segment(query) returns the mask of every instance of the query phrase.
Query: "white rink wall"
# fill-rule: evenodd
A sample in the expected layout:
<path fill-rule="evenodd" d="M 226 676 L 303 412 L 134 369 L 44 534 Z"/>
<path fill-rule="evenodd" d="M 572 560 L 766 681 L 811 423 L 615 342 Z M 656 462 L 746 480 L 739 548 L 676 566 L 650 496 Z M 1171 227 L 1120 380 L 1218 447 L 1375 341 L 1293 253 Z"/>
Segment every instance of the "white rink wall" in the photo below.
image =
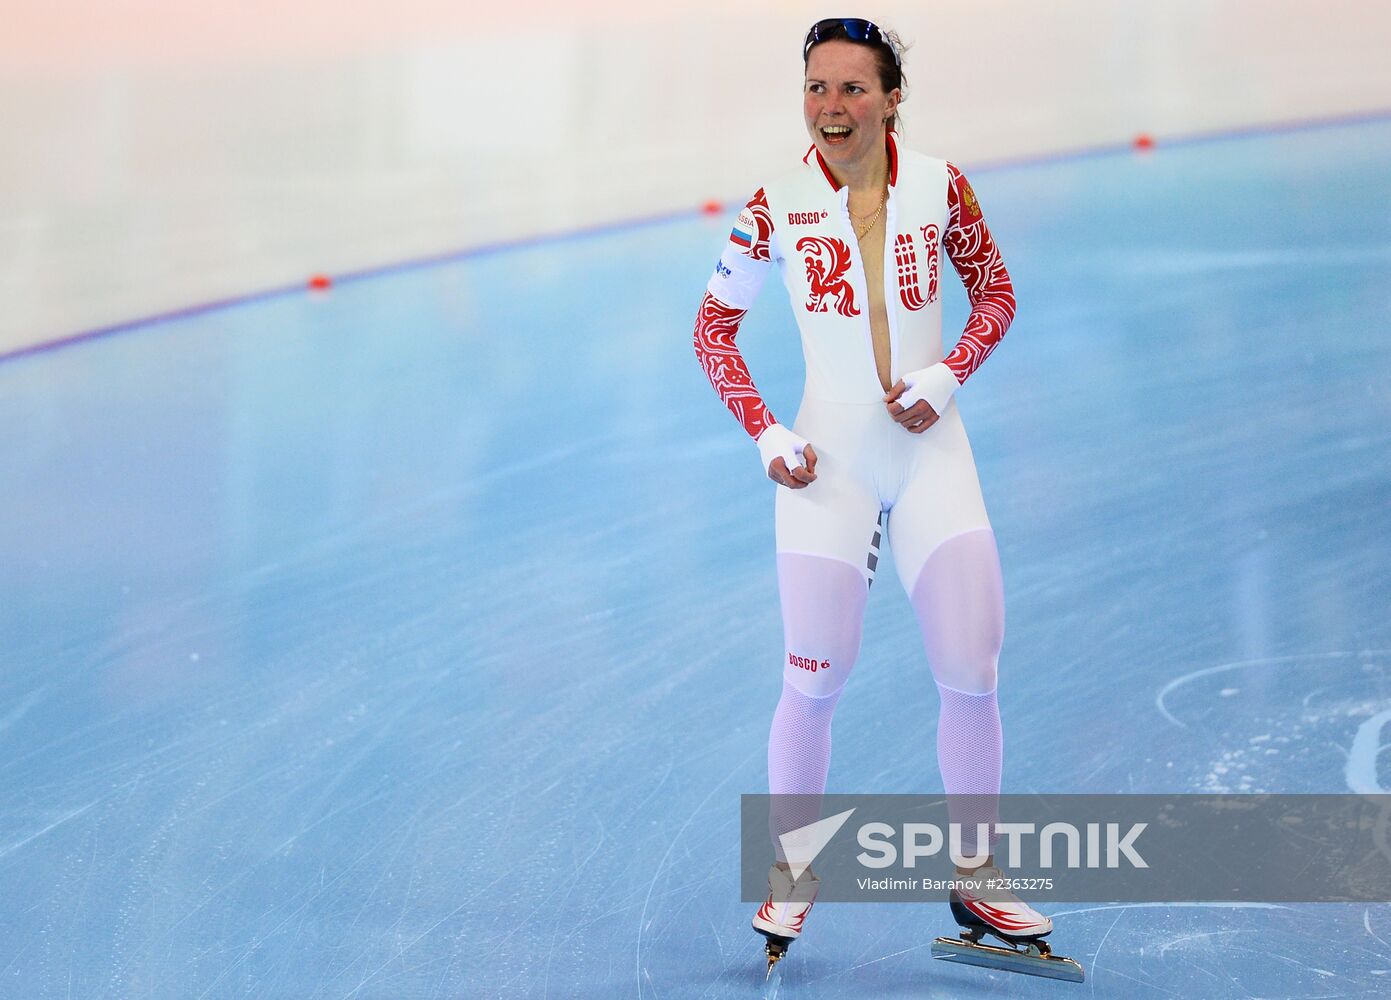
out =
<path fill-rule="evenodd" d="M 822 4 L 709 0 L 654 5 L 598 0 L 583 6 L 547 0 L 512 6 L 425 0 L 176 4 L 170 0 L 4 0 L 0 49 L 0 354 L 102 326 L 303 281 L 311 272 L 343 273 L 503 241 L 691 209 L 708 199 L 738 200 L 807 146 L 800 118 L 801 38 L 808 24 L 829 12 Z M 1391 110 L 1391 5 L 1380 0 L 1177 0 L 1142 5 L 1108 0 L 917 2 L 834 8 L 894 26 L 910 44 L 905 127 L 909 144 L 967 165 L 1126 142 L 1141 131 L 1164 137 Z"/>

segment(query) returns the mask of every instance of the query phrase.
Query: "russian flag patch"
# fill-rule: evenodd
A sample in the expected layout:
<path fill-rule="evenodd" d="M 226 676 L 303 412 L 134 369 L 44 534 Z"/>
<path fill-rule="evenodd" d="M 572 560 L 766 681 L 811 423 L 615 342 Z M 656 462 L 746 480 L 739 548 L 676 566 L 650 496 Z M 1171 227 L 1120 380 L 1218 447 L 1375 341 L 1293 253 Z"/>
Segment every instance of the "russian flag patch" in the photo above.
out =
<path fill-rule="evenodd" d="M 754 241 L 754 235 L 757 231 L 757 223 L 751 214 L 746 209 L 741 211 L 731 232 L 730 241 L 743 249 L 750 249 Z"/>

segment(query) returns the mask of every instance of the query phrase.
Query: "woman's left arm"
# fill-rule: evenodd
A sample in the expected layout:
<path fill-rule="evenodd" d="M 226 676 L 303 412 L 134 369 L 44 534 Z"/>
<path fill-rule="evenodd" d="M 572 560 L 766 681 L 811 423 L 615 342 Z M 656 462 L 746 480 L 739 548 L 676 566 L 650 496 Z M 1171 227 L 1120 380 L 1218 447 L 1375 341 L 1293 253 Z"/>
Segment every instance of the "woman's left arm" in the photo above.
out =
<path fill-rule="evenodd" d="M 948 162 L 949 182 L 948 190 L 949 224 L 944 239 L 946 249 L 969 297 L 971 311 L 959 341 L 944 360 L 959 385 L 964 383 L 1001 341 L 1015 316 L 1016 302 L 1011 281 L 998 248 L 992 238 L 970 184 L 958 168 Z"/>

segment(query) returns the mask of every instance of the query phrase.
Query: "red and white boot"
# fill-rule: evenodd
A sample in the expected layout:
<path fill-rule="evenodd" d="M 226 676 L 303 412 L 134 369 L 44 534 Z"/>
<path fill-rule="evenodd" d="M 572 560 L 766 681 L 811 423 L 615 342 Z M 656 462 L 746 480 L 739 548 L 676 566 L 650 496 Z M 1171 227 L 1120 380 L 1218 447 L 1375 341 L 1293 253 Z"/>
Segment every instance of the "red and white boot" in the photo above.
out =
<path fill-rule="evenodd" d="M 805 919 L 812 907 L 821 881 L 808 867 L 794 883 L 792 872 L 775 866 L 768 871 L 769 897 L 756 912 L 752 921 L 753 929 L 765 937 L 769 976 L 773 967 L 786 953 L 789 946 L 802 932 Z"/>
<path fill-rule="evenodd" d="M 1054 930 L 1051 919 L 1035 910 L 1008 888 L 1009 881 L 998 868 L 992 866 L 979 869 L 969 876 L 958 876 L 958 880 L 965 883 L 961 889 L 951 889 L 950 902 L 953 916 L 963 928 L 975 927 L 1011 943 L 1019 943 L 1042 938 Z"/>
<path fill-rule="evenodd" d="M 932 945 L 933 958 L 978 966 L 1077 982 L 1084 981 L 1084 970 L 1075 960 L 1053 955 L 1044 938 L 1053 930 L 1052 920 L 1021 900 L 1009 887 L 1010 879 L 994 866 L 979 869 L 969 876 L 957 876 L 964 886 L 950 890 L 949 901 L 953 917 L 962 928 L 958 939 L 939 937 Z M 979 943 L 986 933 L 1005 943 L 1005 948 Z"/>

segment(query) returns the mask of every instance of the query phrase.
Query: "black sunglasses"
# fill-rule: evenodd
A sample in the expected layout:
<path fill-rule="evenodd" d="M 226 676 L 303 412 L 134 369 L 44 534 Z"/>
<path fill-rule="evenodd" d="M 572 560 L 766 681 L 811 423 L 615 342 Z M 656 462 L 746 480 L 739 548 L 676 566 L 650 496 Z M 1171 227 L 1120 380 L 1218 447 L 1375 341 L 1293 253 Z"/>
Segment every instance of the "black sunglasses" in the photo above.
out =
<path fill-rule="evenodd" d="M 896 65 L 901 65 L 897 48 L 890 40 L 882 28 L 868 20 L 855 18 L 828 18 L 820 21 L 813 25 L 806 35 L 803 53 L 805 62 L 808 58 L 810 49 L 819 42 L 843 38 L 873 45 L 881 44 L 888 48 L 892 55 Z"/>

